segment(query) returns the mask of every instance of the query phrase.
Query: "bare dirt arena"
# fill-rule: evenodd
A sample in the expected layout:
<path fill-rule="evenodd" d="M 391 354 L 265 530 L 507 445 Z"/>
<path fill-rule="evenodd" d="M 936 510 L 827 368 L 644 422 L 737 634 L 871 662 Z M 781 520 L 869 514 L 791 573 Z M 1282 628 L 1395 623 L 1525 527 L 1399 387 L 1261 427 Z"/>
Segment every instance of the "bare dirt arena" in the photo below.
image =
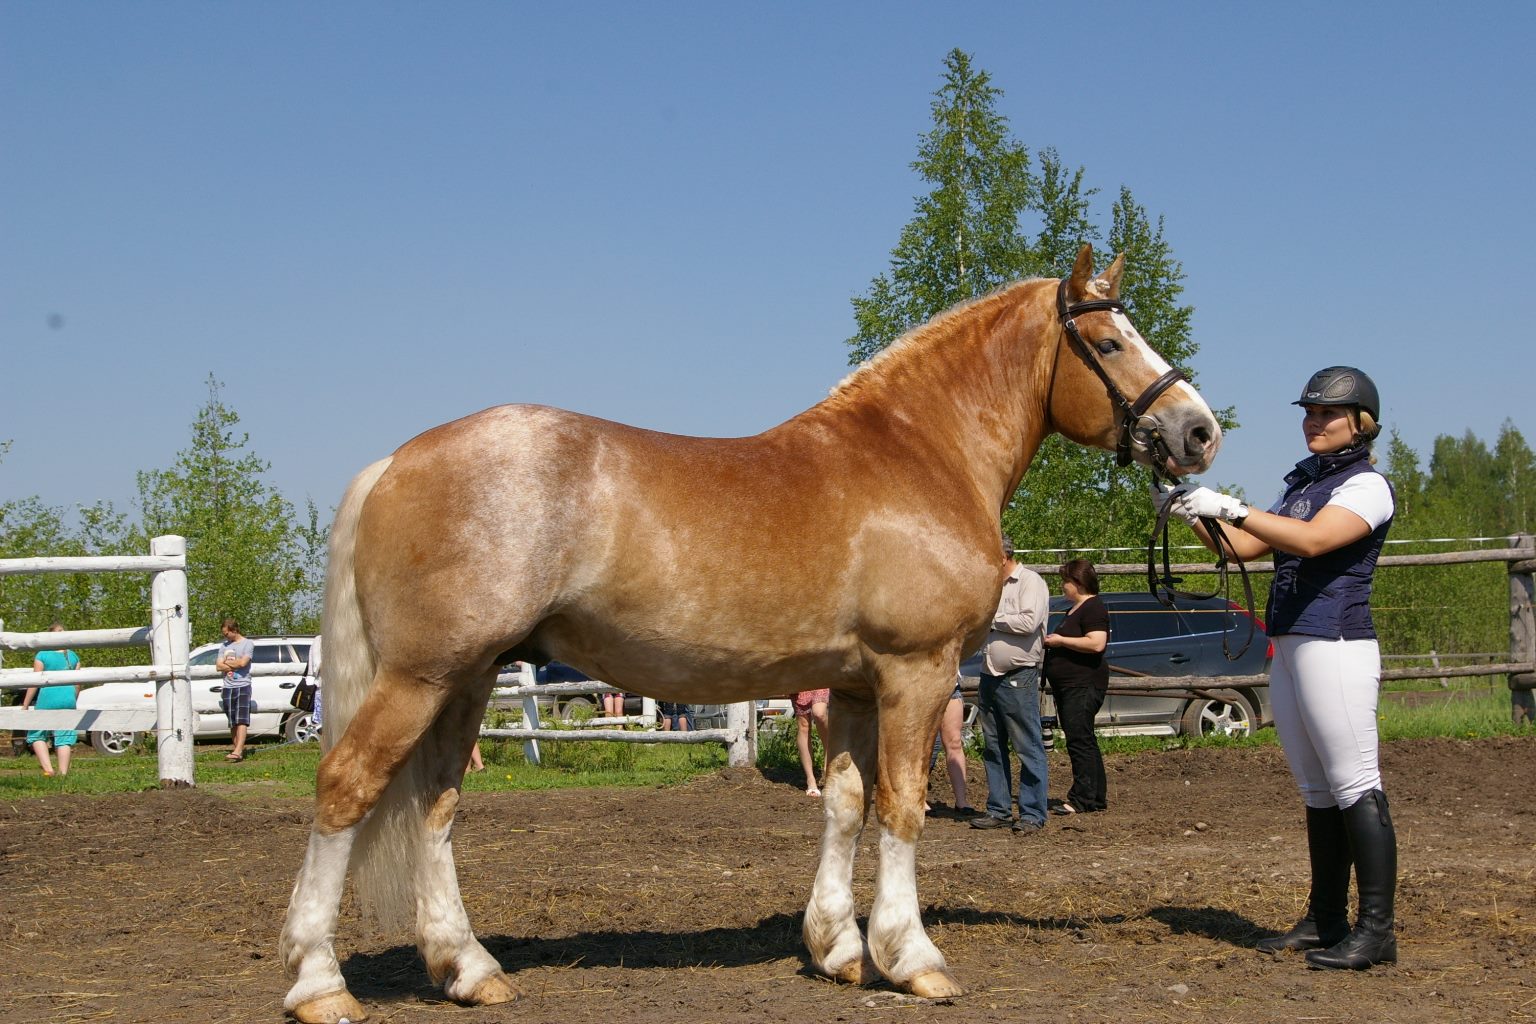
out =
<path fill-rule="evenodd" d="M 887 990 L 836 985 L 806 974 L 798 931 L 819 837 L 819 806 L 791 784 L 739 769 L 669 790 L 620 789 L 468 795 L 455 834 L 462 888 L 481 939 L 530 993 L 511 1007 L 465 1008 L 446 1003 L 428 983 L 406 936 L 377 936 L 345 904 L 337 950 L 353 991 L 376 1021 L 486 1022 L 1011 1021 L 1509 1021 L 1536 1018 L 1536 744 L 1527 738 L 1471 743 L 1414 740 L 1384 748 L 1385 775 L 1402 846 L 1398 922 L 1402 964 L 1356 974 L 1309 971 L 1297 954 L 1271 960 L 1250 948 L 1256 939 L 1291 924 L 1305 901 L 1306 868 L 1300 809 L 1279 750 L 1185 751 L 1110 759 L 1110 812 L 1052 821 L 1044 835 L 1026 839 L 935 817 L 923 836 L 918 882 L 927 926 L 969 995 L 936 1005 Z M 203 789 L 103 798 L 59 797 L 0 806 L 0 936 L 5 962 L 0 1021 L 149 1022 L 279 1021 L 287 982 L 276 956 L 277 936 L 310 821 L 309 804 Z M 867 912 L 875 850 L 872 827 L 863 838 L 855 890 Z M 1065 758 L 1052 756 L 1053 793 L 1064 788 Z"/>

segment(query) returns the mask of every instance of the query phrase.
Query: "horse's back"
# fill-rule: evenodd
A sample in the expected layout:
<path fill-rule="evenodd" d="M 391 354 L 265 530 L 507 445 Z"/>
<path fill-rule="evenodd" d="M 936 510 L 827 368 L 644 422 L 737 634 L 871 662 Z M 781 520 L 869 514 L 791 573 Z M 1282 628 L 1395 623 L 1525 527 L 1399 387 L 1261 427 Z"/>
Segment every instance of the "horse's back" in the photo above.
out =
<path fill-rule="evenodd" d="M 904 478 L 901 460 L 850 439 L 812 417 L 748 438 L 701 438 L 659 433 L 547 407 L 510 405 L 492 408 L 428 431 L 402 446 L 370 495 L 361 521 L 358 574 L 380 642 L 408 660 L 440 655 L 449 663 L 482 665 L 504 652 L 571 661 L 617 682 L 623 675 L 672 676 L 687 687 L 727 674 L 790 679 L 859 671 L 860 643 L 927 645 L 979 614 L 994 583 L 995 567 L 975 558 L 975 545 L 949 507 L 965 499 L 933 481 Z M 913 579 L 941 585 L 915 592 Z"/>

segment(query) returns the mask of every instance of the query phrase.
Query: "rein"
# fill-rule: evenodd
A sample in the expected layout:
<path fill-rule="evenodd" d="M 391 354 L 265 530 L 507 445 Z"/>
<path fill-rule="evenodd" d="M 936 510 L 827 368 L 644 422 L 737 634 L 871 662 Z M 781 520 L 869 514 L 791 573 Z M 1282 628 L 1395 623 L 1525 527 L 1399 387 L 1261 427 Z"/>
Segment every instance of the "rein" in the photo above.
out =
<path fill-rule="evenodd" d="M 1126 313 L 1123 303 L 1116 299 L 1088 300 L 1070 304 L 1065 300 L 1069 279 L 1063 279 L 1057 289 L 1057 314 L 1068 337 L 1102 383 L 1122 415 L 1116 451 L 1117 466 L 1125 467 L 1131 463 L 1133 446 L 1150 452 L 1154 484 L 1180 482 L 1163 469 L 1174 458 L 1155 418 L 1147 415 L 1147 410 L 1171 385 L 1189 379 L 1180 369 L 1171 369 L 1150 383 L 1134 401 L 1129 400 L 1108 374 L 1092 347 L 1084 340 L 1074 320 L 1080 314 L 1101 311 Z M 1248 637 L 1234 654 L 1228 640 L 1229 630 L 1223 630 L 1223 651 L 1228 661 L 1237 661 L 1251 645 L 1255 632 L 1252 585 L 1246 567 L 1217 520 L 1205 517 L 1201 519 L 1217 548 L 1217 588 L 1207 594 L 1180 592 L 1175 586 L 1182 581 L 1171 573 L 1168 519 L 1172 509 L 1172 500 L 1163 503 L 1147 545 L 1147 575 L 1149 591 L 1161 604 L 1178 614 L 1175 598 L 1200 601 L 1231 594 L 1227 552 L 1231 552 L 1241 577 L 1249 626 Z M 1157 574 L 1156 549 L 1161 535 L 1162 575 Z"/>

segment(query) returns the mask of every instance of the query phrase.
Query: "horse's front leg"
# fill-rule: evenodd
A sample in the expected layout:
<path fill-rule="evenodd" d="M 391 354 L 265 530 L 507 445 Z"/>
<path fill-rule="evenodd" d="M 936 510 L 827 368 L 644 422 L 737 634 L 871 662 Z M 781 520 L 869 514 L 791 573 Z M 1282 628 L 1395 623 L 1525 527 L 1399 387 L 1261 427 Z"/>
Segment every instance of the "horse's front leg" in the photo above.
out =
<path fill-rule="evenodd" d="M 867 951 L 857 922 L 852 890 L 852 868 L 857 843 L 870 802 L 874 777 L 878 721 L 873 699 L 833 692 L 829 708 L 827 763 L 822 798 L 825 821 L 820 860 L 811 896 L 805 914 L 802 931 L 814 969 L 830 977 L 856 984 L 868 984 L 880 977 Z"/>
<path fill-rule="evenodd" d="M 916 847 L 925 821 L 924 807 L 929 755 L 942 712 L 953 688 L 954 662 L 937 665 L 925 659 L 908 660 L 886 668 L 883 674 L 878 740 L 878 769 L 875 805 L 881 828 L 880 854 L 875 897 L 867 928 L 870 953 L 878 969 L 895 985 L 923 998 L 947 998 L 963 994 L 963 989 L 949 972 L 943 955 L 923 931 L 916 888 Z"/>

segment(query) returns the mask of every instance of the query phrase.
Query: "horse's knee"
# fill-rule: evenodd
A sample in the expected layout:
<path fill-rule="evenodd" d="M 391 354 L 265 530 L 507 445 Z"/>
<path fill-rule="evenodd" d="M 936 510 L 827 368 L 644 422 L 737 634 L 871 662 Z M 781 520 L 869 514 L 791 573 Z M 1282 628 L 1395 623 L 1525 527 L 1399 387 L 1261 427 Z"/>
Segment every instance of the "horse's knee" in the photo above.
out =
<path fill-rule="evenodd" d="M 890 793 L 884 792 L 877 795 L 877 814 L 881 827 L 892 837 L 905 843 L 917 843 L 926 822 L 921 799 L 902 799 Z"/>

